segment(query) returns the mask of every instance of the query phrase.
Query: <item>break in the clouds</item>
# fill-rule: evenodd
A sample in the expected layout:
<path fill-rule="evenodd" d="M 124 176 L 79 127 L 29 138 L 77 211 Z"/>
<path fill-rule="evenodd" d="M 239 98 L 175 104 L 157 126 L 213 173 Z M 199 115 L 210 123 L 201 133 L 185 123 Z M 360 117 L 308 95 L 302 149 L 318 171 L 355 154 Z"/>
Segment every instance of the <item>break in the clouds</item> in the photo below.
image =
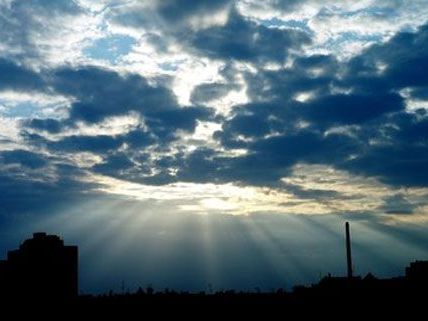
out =
<path fill-rule="evenodd" d="M 158 208 L 153 212 L 172 211 L 184 216 L 195 214 L 276 215 L 342 215 L 374 224 L 404 224 L 427 221 L 428 203 L 428 7 L 425 1 L 279 1 L 226 0 L 222 1 L 63 1 L 40 0 L 36 1 L 0 0 L 0 222 L 11 225 L 24 219 L 37 220 L 77 205 L 83 210 L 88 204 L 130 202 L 133 208 Z"/>

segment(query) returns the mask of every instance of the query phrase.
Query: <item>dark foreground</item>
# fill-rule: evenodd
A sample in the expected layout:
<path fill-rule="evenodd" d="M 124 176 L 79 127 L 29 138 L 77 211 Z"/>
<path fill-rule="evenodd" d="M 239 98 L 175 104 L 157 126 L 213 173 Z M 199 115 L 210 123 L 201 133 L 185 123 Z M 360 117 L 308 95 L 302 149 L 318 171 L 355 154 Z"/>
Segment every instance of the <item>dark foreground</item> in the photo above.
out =
<path fill-rule="evenodd" d="M 8 252 L 7 260 L 0 261 L 0 320 L 13 320 L 24 314 L 34 319 L 86 319 L 90 316 L 109 318 L 119 316 L 119 321 L 129 317 L 137 319 L 161 318 L 167 316 L 177 318 L 186 318 L 195 317 L 199 319 L 226 318 L 232 315 L 241 318 L 259 316 L 264 320 L 268 316 L 283 319 L 294 315 L 303 316 L 327 317 L 338 316 L 342 319 L 369 318 L 376 315 L 385 320 L 385 316 L 400 317 L 407 321 L 418 315 L 418 319 L 426 319 L 428 304 L 428 261 L 415 261 L 405 268 L 405 276 L 389 279 L 378 279 L 370 274 L 363 278 L 353 276 L 349 229 L 349 224 L 346 224 L 347 265 L 348 269 L 347 277 L 326 277 L 317 284 L 307 287 L 295 287 L 290 293 L 281 290 L 270 293 L 249 293 L 230 291 L 211 294 L 199 293 L 180 293 L 171 291 L 157 292 L 150 288 L 130 294 L 113 294 L 97 296 L 78 296 L 78 247 L 65 245 L 62 239 L 57 236 L 44 233 L 35 233 L 32 238 L 23 242 L 18 249 Z"/>
<path fill-rule="evenodd" d="M 133 294 L 93 296 L 82 296 L 64 301 L 53 298 L 16 299 L 4 298 L 2 310 L 12 309 L 17 312 L 34 314 L 41 313 L 45 316 L 57 316 L 81 318 L 91 315 L 107 317 L 113 316 L 131 316 L 135 319 L 170 316 L 207 318 L 216 317 L 239 316 L 243 317 L 262 316 L 278 316 L 282 319 L 292 315 L 309 316 L 341 316 L 346 310 L 346 318 L 357 317 L 384 316 L 402 316 L 406 319 L 421 314 L 425 318 L 428 305 L 428 281 L 410 281 L 404 278 L 400 278 L 384 280 L 374 279 L 357 279 L 333 278 L 329 277 L 324 279 L 318 284 L 308 287 L 297 287 L 291 292 L 280 291 L 272 293 L 243 293 L 231 291 L 209 294 L 200 293 L 196 294 L 187 293 L 139 291 Z"/>

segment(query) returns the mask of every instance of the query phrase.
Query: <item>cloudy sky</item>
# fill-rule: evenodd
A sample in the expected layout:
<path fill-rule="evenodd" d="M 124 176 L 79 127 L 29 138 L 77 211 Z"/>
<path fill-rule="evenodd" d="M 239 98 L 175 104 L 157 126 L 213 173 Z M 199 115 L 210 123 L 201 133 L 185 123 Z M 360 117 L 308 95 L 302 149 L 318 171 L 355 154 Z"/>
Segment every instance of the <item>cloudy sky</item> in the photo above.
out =
<path fill-rule="evenodd" d="M 428 0 L 325 0 L 214 0 L 73 0 L 0 0 L 0 256 L 39 229 L 55 233 L 80 246 L 81 290 L 97 292 L 120 288 L 123 280 L 130 289 L 151 284 L 156 288 L 203 290 L 209 288 L 270 289 L 317 281 L 322 274 L 344 274 L 343 222 L 350 220 L 354 237 L 355 269 L 359 275 L 371 271 L 380 276 L 400 275 L 409 260 L 428 258 Z"/>

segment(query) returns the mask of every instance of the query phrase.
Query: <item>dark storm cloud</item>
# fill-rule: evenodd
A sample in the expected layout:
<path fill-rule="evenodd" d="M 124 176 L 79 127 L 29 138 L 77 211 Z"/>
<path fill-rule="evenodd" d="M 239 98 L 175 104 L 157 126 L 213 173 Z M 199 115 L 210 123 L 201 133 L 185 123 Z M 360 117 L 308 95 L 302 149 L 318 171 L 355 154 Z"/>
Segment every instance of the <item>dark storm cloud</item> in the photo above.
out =
<path fill-rule="evenodd" d="M 139 10 L 131 7 L 127 10 L 118 12 L 113 18 L 116 23 L 137 28 L 150 28 L 151 22 L 159 16 L 162 22 L 158 23 L 159 29 L 171 43 L 180 43 L 184 50 L 212 59 L 245 61 L 257 63 L 276 62 L 282 63 L 288 56 L 290 50 L 299 50 L 303 45 L 311 43 L 310 37 L 304 32 L 292 29 L 268 28 L 249 19 L 240 14 L 234 6 L 233 1 L 188 1 L 184 2 L 175 0 L 171 1 L 161 1 L 155 8 L 154 16 L 148 16 L 145 9 Z M 224 25 L 217 25 L 201 28 L 197 22 L 193 23 L 197 26 L 189 27 L 189 20 L 204 17 L 209 19 L 222 10 L 228 14 L 227 21 Z"/>
<path fill-rule="evenodd" d="M 47 161 L 40 155 L 24 150 L 14 150 L 10 151 L 4 151 L 0 153 L 0 161 L 4 164 L 8 165 L 12 164 L 16 164 L 33 169 L 41 168 L 47 165 Z"/>
<path fill-rule="evenodd" d="M 24 67 L 20 66 L 13 62 L 9 60 L 0 57 L 0 90 L 15 90 L 19 91 L 30 90 L 45 90 L 45 85 L 44 81 L 40 75 Z"/>
<path fill-rule="evenodd" d="M 31 119 L 24 122 L 26 126 L 26 127 L 38 130 L 39 131 L 45 131 L 49 133 L 53 133 L 56 134 L 61 132 L 64 128 L 64 123 L 57 119 L 42 119 L 34 118 L 36 119 Z"/>
<path fill-rule="evenodd" d="M 246 184 L 276 186 L 281 178 L 289 175 L 291 171 L 291 167 L 300 162 L 334 164 L 340 162 L 349 155 L 359 150 L 360 146 L 359 142 L 347 136 L 341 135 L 329 135 L 325 137 L 316 132 L 307 130 L 298 132 L 290 135 L 284 135 L 276 136 L 245 143 L 239 148 L 245 148 L 249 150 L 248 155 L 230 158 L 213 158 L 217 161 L 213 163 L 218 179 L 225 181 L 229 179 Z M 210 162 L 211 158 L 195 158 L 192 162 Z M 189 177 L 197 178 L 197 175 L 193 169 Z M 199 168 L 193 164 L 190 168 Z M 203 170 L 199 175 L 204 175 Z"/>
<path fill-rule="evenodd" d="M 365 149 L 361 150 L 359 155 L 354 159 L 342 163 L 341 167 L 351 172 L 362 175 L 378 177 L 382 181 L 389 184 L 401 186 L 427 186 L 428 182 L 428 171 L 426 165 L 428 158 L 428 148 L 423 141 L 415 144 L 397 143 L 391 146 L 369 146 Z"/>
<path fill-rule="evenodd" d="M 125 171 L 130 168 L 134 167 L 135 164 L 130 160 L 128 155 L 123 153 L 117 153 L 107 157 L 106 161 L 100 164 L 96 165 L 93 169 L 98 172 L 109 175 L 116 176 L 118 172 L 122 172 Z"/>
<path fill-rule="evenodd" d="M 67 68 L 59 70 L 54 75 L 52 84 L 57 92 L 74 97 L 77 101 L 72 104 L 68 121 L 75 121 L 82 120 L 89 123 L 96 123 L 110 116 L 124 115 L 133 111 L 145 116 L 147 125 L 156 133 L 163 136 L 165 131 L 172 132 L 177 129 L 192 131 L 196 124 L 196 119 L 209 117 L 211 113 L 207 108 L 193 106 L 185 108 L 178 106 L 175 95 L 166 87 L 150 85 L 144 77 L 134 74 L 121 75 L 116 72 L 96 67 L 84 67 L 86 68 L 73 69 Z"/>
<path fill-rule="evenodd" d="M 258 24 L 244 17 L 233 9 L 229 15 L 227 23 L 223 26 L 216 26 L 201 30 L 187 36 L 184 36 L 190 47 L 196 49 L 202 55 L 215 59 L 227 60 L 231 59 L 254 62 L 266 62 L 270 61 L 279 62 L 283 62 L 288 55 L 289 49 L 299 49 L 302 45 L 310 43 L 310 39 L 305 33 L 295 30 L 285 30 L 270 28 Z"/>
<path fill-rule="evenodd" d="M 333 56 L 316 55 L 314 56 L 298 58 L 294 61 L 292 68 L 281 69 L 276 71 L 260 70 L 256 73 L 245 73 L 244 75 L 248 88 L 247 95 L 254 101 L 266 101 L 281 100 L 284 104 L 286 100 L 291 100 L 296 93 L 303 92 L 312 92 L 318 96 L 328 94 L 330 90 L 330 86 L 335 83 L 336 74 L 340 71 L 341 67 Z"/>
<path fill-rule="evenodd" d="M 178 108 L 156 112 L 150 113 L 149 112 L 148 121 L 149 126 L 152 125 L 153 131 L 161 137 L 165 137 L 165 135 L 169 135 L 172 131 L 179 129 L 185 130 L 189 132 L 193 132 L 195 128 L 197 119 L 204 120 L 209 120 L 212 115 L 212 110 L 208 108 L 202 107 L 188 107 L 184 108 Z"/>
<path fill-rule="evenodd" d="M 70 119 L 83 120 L 87 122 L 97 122 L 104 119 L 105 117 L 119 115 L 131 111 L 137 111 L 155 115 L 158 111 L 176 109 L 177 103 L 171 92 L 167 88 L 150 86 L 145 78 L 135 74 L 121 75 L 116 72 L 96 67 L 82 67 L 77 69 L 65 68 L 59 70 L 55 72 L 52 82 L 57 92 L 75 97 L 78 101 L 73 104 L 70 113 Z"/>
<path fill-rule="evenodd" d="M 346 77 L 343 83 L 354 87 L 358 90 L 369 91 L 399 89 L 408 87 L 414 90 L 418 90 L 428 85 L 428 75 L 424 71 L 428 66 L 428 50 L 427 46 L 428 38 L 428 25 L 423 25 L 416 33 L 404 32 L 399 33 L 386 43 L 374 45 L 368 49 L 362 54 L 352 59 L 349 63 Z"/>
<path fill-rule="evenodd" d="M 99 172 L 152 184 L 163 184 L 176 181 L 211 182 L 237 182 L 248 184 L 276 186 L 282 177 L 289 175 L 293 166 L 299 163 L 324 164 L 365 176 L 373 176 L 388 184 L 412 186 L 427 186 L 428 174 L 425 164 L 428 158 L 427 139 L 427 119 L 423 112 L 409 113 L 404 110 L 405 102 L 398 92 L 405 88 L 419 98 L 427 83 L 425 75 L 421 70 L 427 59 L 428 27 L 422 27 L 417 33 L 400 33 L 385 44 L 373 46 L 348 62 L 340 62 L 332 56 L 318 55 L 295 58 L 291 67 L 275 70 L 263 70 L 258 63 L 285 59 L 288 49 L 303 42 L 299 34 L 295 40 L 289 30 L 276 30 L 257 25 L 232 10 L 227 24 L 197 31 L 183 39 L 192 43 L 192 48 L 211 58 L 253 61 L 259 68 L 257 73 L 243 73 L 251 103 L 234 107 L 232 115 L 226 119 L 215 118 L 222 121 L 222 129 L 213 136 L 227 149 L 241 148 L 247 150 L 247 154 L 234 157 L 221 155 L 211 148 L 199 148 L 190 153 L 175 152 L 159 158 L 153 163 L 135 160 L 148 145 L 168 151 L 168 145 L 176 139 L 177 130 L 194 131 L 197 120 L 214 120 L 211 109 L 197 106 L 180 107 L 171 91 L 167 88 L 149 83 L 145 78 L 135 74 L 122 74 L 99 67 L 63 67 L 43 73 L 43 78 L 53 92 L 73 98 L 68 118 L 60 120 L 50 119 L 34 119 L 25 123 L 25 128 L 34 131 L 23 134 L 26 140 L 55 152 L 68 152 L 89 151 L 101 155 L 104 161 L 93 169 Z M 54 134 L 69 128 L 77 128 L 76 123 L 96 124 L 112 116 L 128 115 L 132 112 L 144 118 L 144 125 L 124 134 L 93 136 L 73 135 L 52 142 L 42 136 L 43 132 Z M 222 71 L 225 77 L 225 83 L 203 84 L 197 87 L 192 94 L 192 103 L 201 103 L 217 98 L 238 87 L 234 78 L 234 66 L 229 63 Z M 23 86 L 26 78 L 42 79 L 38 75 L 14 65 L 16 76 L 15 87 Z M 297 102 L 296 97 L 305 91 L 310 93 L 309 99 Z M 154 166 L 157 174 L 148 178 L 151 169 L 146 166 Z M 132 149 L 118 152 L 125 144 Z M 170 174 L 171 167 L 177 172 L 174 176 Z"/>
<path fill-rule="evenodd" d="M 425 71 L 428 67 L 428 50 L 427 46 L 428 40 L 428 24 L 421 27 L 417 33 L 401 33 L 394 37 L 387 45 L 381 46 L 377 46 L 371 49 L 368 54 L 369 58 L 373 55 L 378 55 L 380 60 L 387 65 L 385 76 L 397 87 L 406 87 L 408 86 L 417 88 L 428 85 L 428 76 Z"/>
<path fill-rule="evenodd" d="M 389 112 L 399 111 L 404 109 L 404 105 L 402 97 L 395 93 L 384 94 L 380 93 L 377 95 L 358 95 L 352 94 L 346 95 L 342 94 L 338 95 L 330 95 L 316 100 L 312 103 L 310 102 L 301 106 L 302 110 L 301 116 L 305 119 L 314 122 L 336 124 L 342 125 L 345 124 L 355 124 L 364 122 L 382 115 Z"/>
<path fill-rule="evenodd" d="M 169 143 L 177 139 L 176 131 L 193 132 L 198 120 L 212 119 L 213 113 L 210 108 L 194 106 L 180 107 L 170 89 L 160 86 L 150 85 L 145 78 L 134 74 L 120 74 L 110 70 L 94 67 L 85 67 L 75 68 L 67 67 L 51 70 L 44 70 L 38 73 L 31 71 L 5 60 L 2 63 L 3 70 L 8 72 L 8 79 L 3 86 L 18 91 L 26 91 L 30 90 L 47 91 L 54 95 L 58 94 L 70 97 L 72 101 L 67 117 L 60 119 L 44 119 L 38 118 L 23 120 L 21 134 L 27 144 L 35 148 L 44 149 L 56 154 L 83 152 L 90 152 L 100 155 L 104 159 L 103 164 L 93 168 L 97 172 L 125 178 L 132 178 L 123 175 L 119 165 L 132 166 L 131 156 L 150 145 L 167 147 Z M 78 133 L 78 124 L 94 125 L 110 117 L 128 115 L 132 112 L 134 116 L 144 118 L 144 123 L 122 134 L 89 136 Z M 19 165 L 33 168 L 38 164 L 47 166 L 51 161 L 44 156 L 18 150 L 5 153 L 2 157 L 4 165 L 20 160 Z M 77 134 L 60 136 L 53 140 L 47 134 L 63 134 L 68 130 L 73 130 Z M 131 151 L 118 157 L 117 150 L 126 144 Z M 150 168 L 139 168 L 140 173 L 137 177 L 150 171 Z"/>
<path fill-rule="evenodd" d="M 426 166 L 428 159 L 427 135 L 428 131 L 426 113 L 421 110 L 415 113 L 405 111 L 404 99 L 398 94 L 399 90 L 410 87 L 416 90 L 426 85 L 426 75 L 422 71 L 428 56 L 428 27 L 423 27 L 416 33 L 401 33 L 382 45 L 374 46 L 349 62 L 341 65 L 332 57 L 320 56 L 298 59 L 292 68 L 285 70 L 260 72 L 255 75 L 247 75 L 248 93 L 252 99 L 262 101 L 234 107 L 234 116 L 223 123 L 222 130 L 214 135 L 228 148 L 243 148 L 248 150 L 248 154 L 226 162 L 220 161 L 214 164 L 219 176 L 226 177 L 230 174 L 232 179 L 254 183 L 259 181 L 263 184 L 274 184 L 280 177 L 285 176 L 291 167 L 300 162 L 324 164 L 365 176 L 373 176 L 388 184 L 410 186 L 426 186 L 428 182 L 428 170 Z M 311 91 L 314 96 L 303 102 L 298 102 L 293 99 L 298 93 Z M 350 92 L 346 94 L 331 92 L 331 87 Z M 343 128 L 334 134 L 327 134 L 329 130 L 339 126 Z M 379 70 L 380 64 L 388 66 L 383 70 Z M 250 168 L 263 168 L 264 171 L 254 170 Z M 202 158 L 207 163 L 209 158 Z M 350 125 L 357 127 L 342 127 Z"/>
<path fill-rule="evenodd" d="M 106 135 L 90 136 L 79 136 L 75 135 L 73 136 L 69 136 L 55 142 L 47 142 L 46 146 L 47 145 L 50 149 L 58 151 L 67 151 L 72 152 L 85 151 L 89 151 L 97 153 L 101 152 L 105 152 L 109 150 L 114 150 L 119 148 L 122 144 L 122 140 L 115 137 Z"/>
<path fill-rule="evenodd" d="M 116 72 L 96 67 L 82 67 L 77 69 L 69 68 L 63 68 L 47 73 L 48 84 L 55 93 L 73 98 L 68 117 L 64 119 L 32 119 L 24 122 L 27 129 L 57 134 L 68 128 L 76 129 L 76 123 L 82 121 L 87 124 L 93 124 L 103 121 L 109 117 L 126 115 L 132 112 L 143 117 L 145 125 L 148 129 L 143 131 L 140 127 L 126 134 L 113 136 L 88 136 L 76 135 L 63 138 L 54 142 L 44 141 L 41 136 L 26 135 L 27 139 L 39 142 L 54 150 L 73 151 L 94 151 L 98 152 L 115 149 L 127 142 L 132 146 L 144 146 L 154 143 L 165 144 L 176 138 L 175 131 L 180 130 L 191 132 L 195 129 L 197 119 L 209 119 L 213 112 L 208 108 L 195 106 L 183 107 L 179 106 L 173 93 L 165 87 L 149 85 L 146 79 L 135 74 L 120 75 Z"/>
<path fill-rule="evenodd" d="M 375 60 L 373 48 L 346 64 L 340 64 L 331 56 L 315 56 L 297 59 L 291 69 L 276 71 L 261 71 L 255 76 L 247 75 L 248 93 L 252 99 L 262 101 L 234 107 L 234 116 L 223 123 L 223 129 L 214 135 L 227 148 L 243 148 L 248 150 L 247 156 L 227 157 L 217 155 L 216 151 L 206 148 L 200 148 L 188 155 L 178 154 L 156 164 L 161 172 L 144 182 L 162 184 L 174 181 L 214 182 L 236 182 L 259 185 L 276 185 L 281 177 L 289 175 L 292 166 L 301 162 L 328 165 L 364 176 L 373 176 L 388 184 L 411 186 L 426 186 L 428 178 L 425 166 L 428 160 L 427 137 L 427 122 L 424 112 L 410 113 L 404 111 L 404 100 L 396 91 L 417 84 L 414 80 L 396 82 L 394 72 L 389 72 L 398 61 L 389 60 L 388 69 L 381 73 L 371 61 Z M 314 97 L 304 102 L 297 102 L 293 99 L 296 93 L 310 91 L 314 93 Z M 194 96 L 209 97 L 211 88 L 207 85 L 196 89 Z M 382 52 L 397 46 L 403 35 L 399 35 L 383 46 Z M 414 41 L 416 48 L 408 47 L 402 50 L 424 53 L 420 41 Z M 425 39 L 421 34 L 426 33 L 426 28 L 421 28 L 418 34 L 407 34 L 404 38 Z M 345 130 L 327 134 L 329 129 L 350 125 L 356 126 Z M 332 86 L 348 90 L 349 94 L 331 93 Z M 178 168 L 178 173 L 174 177 L 168 174 L 168 167 Z M 213 84 L 214 92 L 218 92 L 217 84 Z M 308 122 L 302 128 L 299 122 Z M 360 64 L 359 73 L 354 69 Z M 386 59 L 382 54 L 378 59 Z M 417 75 L 419 84 L 422 78 Z M 374 84 L 373 88 L 369 87 L 370 82 Z M 242 141 L 241 137 L 249 138 Z"/>
<path fill-rule="evenodd" d="M 179 30 L 188 29 L 190 20 L 194 18 L 208 17 L 209 18 L 218 13 L 231 7 L 233 0 L 220 0 L 216 1 L 206 0 L 191 0 L 187 1 L 173 0 L 155 0 L 150 7 L 144 6 L 135 6 L 112 8 L 110 13 L 112 21 L 117 24 L 137 28 L 143 28 L 155 32 L 150 34 L 151 39 L 156 39 L 155 44 L 160 42 L 165 43 L 165 37 L 159 37 L 157 34 L 162 31 L 168 34 L 177 32 Z M 166 46 L 161 46 L 164 50 Z"/>
<path fill-rule="evenodd" d="M 390 112 L 400 111 L 404 109 L 403 99 L 397 94 L 365 95 L 344 94 L 332 95 L 325 95 L 308 102 L 302 103 L 291 100 L 278 100 L 267 103 L 253 103 L 237 107 L 235 116 L 223 123 L 223 131 L 215 134 L 222 139 L 223 145 L 231 147 L 239 147 L 240 143 L 238 137 L 258 138 L 271 134 L 288 133 L 299 131 L 299 122 L 306 121 L 312 129 L 320 134 L 325 130 L 333 126 L 337 126 L 361 124 Z M 240 146 L 245 147 L 246 144 Z"/>
<path fill-rule="evenodd" d="M 149 85 L 146 79 L 134 74 L 126 74 L 122 75 L 110 70 L 94 67 L 81 67 L 76 69 L 69 67 L 52 70 L 47 70 L 37 73 L 2 59 L 0 67 L 5 73 L 1 74 L 5 81 L 0 84 L 4 88 L 19 91 L 35 90 L 40 91 L 47 91 L 51 94 L 59 94 L 72 98 L 68 116 L 62 119 L 30 119 L 21 121 L 22 126 L 22 136 L 30 146 L 48 150 L 54 153 L 92 152 L 101 155 L 104 160 L 103 164 L 93 169 L 98 172 L 122 177 L 120 165 L 132 166 L 130 159 L 132 153 L 119 157 L 116 151 L 126 144 L 134 153 L 150 145 L 166 146 L 172 141 L 177 139 L 176 132 L 182 130 L 189 132 L 194 131 L 198 119 L 205 120 L 212 118 L 212 109 L 194 106 L 184 107 L 179 106 L 175 97 L 169 89 L 161 86 Z M 109 117 L 127 115 L 131 112 L 144 118 L 144 123 L 125 133 L 117 135 L 105 135 L 87 136 L 80 134 L 68 135 L 51 140 L 45 134 L 61 134 L 67 130 L 78 130 L 77 123 L 94 124 L 105 120 Z M 7 165 L 16 161 L 22 166 L 34 168 L 37 164 L 41 166 L 48 165 L 50 161 L 41 155 L 36 155 L 29 152 L 18 150 L 4 153 L 2 157 L 3 164 Z M 141 174 L 146 172 L 140 168 Z"/>
<path fill-rule="evenodd" d="M 210 12 L 217 12 L 225 8 L 233 2 L 230 0 L 219 0 L 215 1 L 209 0 L 189 0 L 185 1 L 177 0 L 161 0 L 163 1 L 158 1 L 157 10 L 162 17 L 168 21 L 172 23 L 188 18 L 192 16 L 196 16 Z"/>
<path fill-rule="evenodd" d="M 344 164 L 345 168 L 354 172 L 372 176 L 379 176 L 384 182 L 395 185 L 416 186 L 428 186 L 428 171 L 426 165 L 428 158 L 428 147 L 427 143 L 428 133 L 428 120 L 426 116 L 426 110 L 421 109 L 411 113 L 403 112 L 384 117 L 366 128 L 373 138 L 384 143 L 369 145 L 363 150 L 358 157 Z M 423 70 L 428 61 L 428 26 L 422 26 L 417 33 L 401 33 L 392 38 L 388 43 L 372 47 L 363 54 L 350 62 L 350 71 L 349 81 L 359 90 L 369 90 L 370 83 L 374 83 L 374 89 L 396 91 L 404 89 L 410 90 L 412 98 L 419 98 L 427 83 L 428 79 Z M 384 71 L 379 74 L 375 67 L 380 64 L 386 66 Z"/>
<path fill-rule="evenodd" d="M 156 164 L 160 169 L 177 168 L 177 173 L 171 176 L 166 169 L 157 175 L 143 182 L 154 184 L 163 184 L 177 181 L 196 182 L 226 183 L 232 181 L 246 185 L 253 185 L 279 187 L 279 180 L 290 174 L 292 166 L 299 162 L 318 163 L 332 163 L 341 161 L 345 156 L 357 151 L 359 147 L 357 142 L 346 136 L 338 135 L 330 135 L 323 137 L 314 132 L 307 131 L 288 136 L 280 136 L 254 142 L 249 142 L 239 147 L 246 148 L 250 151 L 248 155 L 238 157 L 222 156 L 212 149 L 201 147 L 189 154 L 179 154 L 159 160 Z"/>

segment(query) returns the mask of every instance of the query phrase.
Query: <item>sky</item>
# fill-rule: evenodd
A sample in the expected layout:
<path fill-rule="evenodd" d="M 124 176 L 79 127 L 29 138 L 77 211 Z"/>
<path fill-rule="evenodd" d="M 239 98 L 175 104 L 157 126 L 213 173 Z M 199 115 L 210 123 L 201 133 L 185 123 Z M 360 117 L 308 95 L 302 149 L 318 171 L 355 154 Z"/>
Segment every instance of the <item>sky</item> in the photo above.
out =
<path fill-rule="evenodd" d="M 140 285 L 191 291 L 231 289 L 268 290 L 315 282 L 328 273 L 345 275 L 344 221 L 351 222 L 355 274 L 364 275 L 369 271 L 383 278 L 402 274 L 408 261 L 428 258 L 428 0 L 300 0 L 185 0 L 31 0 L 0 0 L 0 258 L 37 230 L 61 235 L 66 243 L 80 246 L 80 288 L 82 293 L 134 290 Z"/>

